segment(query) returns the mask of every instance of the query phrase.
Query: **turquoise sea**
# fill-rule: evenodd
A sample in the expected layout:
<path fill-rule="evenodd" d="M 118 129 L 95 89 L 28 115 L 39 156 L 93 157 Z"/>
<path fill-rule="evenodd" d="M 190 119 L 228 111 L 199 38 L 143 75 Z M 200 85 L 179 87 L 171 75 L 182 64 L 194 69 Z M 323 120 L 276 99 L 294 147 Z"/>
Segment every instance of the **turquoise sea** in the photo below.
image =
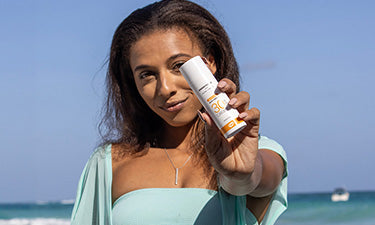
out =
<path fill-rule="evenodd" d="M 349 201 L 345 202 L 331 202 L 329 193 L 299 194 L 289 194 L 289 208 L 279 219 L 276 224 L 279 225 L 375 225 L 375 192 L 351 192 Z M 0 225 L 68 225 L 71 212 L 73 205 L 71 201 L 64 201 L 60 202 L 48 202 L 0 204 Z"/>
<path fill-rule="evenodd" d="M 288 198 L 289 204 L 288 210 L 281 216 L 276 224 L 279 225 L 300 225 L 298 224 L 308 225 L 375 225 L 375 192 L 351 192 L 349 200 L 346 202 L 331 202 L 331 193 L 301 194 L 290 194 Z"/>

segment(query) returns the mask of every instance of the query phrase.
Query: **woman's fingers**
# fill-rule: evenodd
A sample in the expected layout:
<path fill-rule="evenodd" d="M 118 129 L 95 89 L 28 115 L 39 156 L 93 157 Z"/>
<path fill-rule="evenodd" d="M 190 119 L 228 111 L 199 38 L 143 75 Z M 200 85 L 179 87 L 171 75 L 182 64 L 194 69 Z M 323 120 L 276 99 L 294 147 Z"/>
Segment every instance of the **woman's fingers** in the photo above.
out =
<path fill-rule="evenodd" d="M 218 83 L 217 87 L 221 92 L 225 92 L 229 96 L 230 100 L 228 104 L 231 107 L 238 110 L 240 114 L 238 117 L 248 123 L 250 126 L 243 130 L 246 134 L 248 132 L 252 133 L 257 129 L 259 129 L 260 111 L 256 108 L 249 109 L 250 101 L 250 93 L 243 91 L 236 93 L 236 86 L 230 79 L 224 78 Z M 219 128 L 217 128 L 213 121 L 207 113 L 200 113 L 200 117 L 205 121 L 206 125 L 206 135 L 212 135 L 220 132 Z"/>
<path fill-rule="evenodd" d="M 249 125 L 244 131 L 250 129 L 250 133 L 255 127 L 255 129 L 259 129 L 260 117 L 260 110 L 255 107 L 244 111 L 239 114 L 238 118 L 242 119 L 243 120 Z M 219 128 L 215 125 L 213 120 L 211 118 L 207 113 L 202 113 L 198 111 L 198 114 L 201 120 L 205 123 L 206 135 L 210 136 L 211 138 L 220 136 L 221 137 Z"/>
<path fill-rule="evenodd" d="M 229 96 L 230 100 L 228 104 L 233 108 L 235 108 L 241 112 L 242 112 L 248 109 L 250 100 L 250 96 L 248 92 L 242 91 L 236 94 L 236 85 L 230 80 L 226 78 L 224 78 L 218 83 L 217 87 L 220 91 L 224 92 Z"/>
<path fill-rule="evenodd" d="M 259 125 L 260 119 L 260 113 L 259 109 L 255 108 L 252 108 L 250 109 L 240 113 L 238 117 L 248 123 L 254 126 Z"/>
<path fill-rule="evenodd" d="M 236 92 L 236 86 L 233 81 L 230 80 L 226 78 L 222 78 L 224 79 L 220 80 L 217 86 L 217 88 L 221 91 L 226 93 L 229 97 L 230 99 Z"/>
<path fill-rule="evenodd" d="M 250 97 L 249 93 L 245 92 L 246 91 L 242 91 L 234 95 L 231 99 L 228 104 L 233 108 L 237 109 L 240 113 L 244 111 L 248 110 L 249 105 L 250 101 Z"/>

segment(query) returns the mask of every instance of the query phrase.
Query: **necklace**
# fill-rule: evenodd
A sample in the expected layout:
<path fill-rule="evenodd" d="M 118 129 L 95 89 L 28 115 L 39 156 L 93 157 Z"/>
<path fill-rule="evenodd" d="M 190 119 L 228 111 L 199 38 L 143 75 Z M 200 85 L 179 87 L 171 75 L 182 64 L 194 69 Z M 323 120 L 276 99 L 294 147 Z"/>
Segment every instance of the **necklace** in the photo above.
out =
<path fill-rule="evenodd" d="M 172 165 L 175 170 L 175 185 L 179 184 L 178 183 L 178 173 L 179 169 L 182 169 L 187 163 L 190 159 L 193 154 L 193 153 L 188 157 L 182 166 L 177 168 L 177 166 L 176 168 L 168 153 L 166 149 L 164 147 L 164 150 L 168 158 Z"/>

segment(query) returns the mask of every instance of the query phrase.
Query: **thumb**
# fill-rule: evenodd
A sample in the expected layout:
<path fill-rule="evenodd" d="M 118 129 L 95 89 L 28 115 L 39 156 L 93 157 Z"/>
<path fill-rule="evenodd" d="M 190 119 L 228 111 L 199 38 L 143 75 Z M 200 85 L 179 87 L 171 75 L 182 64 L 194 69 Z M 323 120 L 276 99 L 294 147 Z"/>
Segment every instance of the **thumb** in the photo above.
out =
<path fill-rule="evenodd" d="M 220 133 L 220 131 L 215 124 L 213 120 L 209 115 L 207 112 L 200 112 L 198 109 L 198 115 L 201 120 L 205 123 L 205 126 L 206 132 L 210 133 L 208 134 Z"/>
<path fill-rule="evenodd" d="M 200 118 L 205 124 L 205 142 L 206 150 L 209 155 L 215 155 L 218 150 L 220 149 L 221 143 L 222 142 L 224 138 L 220 131 L 208 113 L 204 112 L 202 113 L 198 110 L 198 114 Z"/>

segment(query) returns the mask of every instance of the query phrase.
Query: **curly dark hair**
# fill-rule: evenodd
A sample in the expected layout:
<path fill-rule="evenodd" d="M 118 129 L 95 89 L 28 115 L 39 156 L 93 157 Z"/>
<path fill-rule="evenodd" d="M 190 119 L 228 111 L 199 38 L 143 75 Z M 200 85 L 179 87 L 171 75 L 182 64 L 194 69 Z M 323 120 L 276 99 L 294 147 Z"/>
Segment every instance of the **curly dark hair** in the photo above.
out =
<path fill-rule="evenodd" d="M 138 152 L 147 149 L 154 141 L 163 126 L 163 120 L 150 109 L 144 101 L 138 92 L 135 83 L 129 61 L 129 55 L 131 46 L 141 38 L 142 36 L 158 29 L 164 29 L 179 28 L 185 30 L 192 39 L 198 42 L 204 56 L 211 55 L 215 58 L 216 70 L 215 76 L 219 80 L 225 77 L 233 81 L 237 86 L 237 92 L 239 89 L 239 75 L 238 68 L 228 36 L 221 24 L 204 8 L 194 3 L 184 0 L 163 0 L 149 5 L 143 8 L 138 9 L 129 15 L 118 27 L 114 34 L 110 51 L 109 64 L 107 75 L 107 99 L 104 108 L 104 116 L 99 126 L 99 129 L 105 143 L 115 143 L 130 146 L 129 151 Z M 204 141 L 204 132 L 203 125 L 200 121 L 196 119 L 194 141 L 196 148 L 201 148 Z"/>

